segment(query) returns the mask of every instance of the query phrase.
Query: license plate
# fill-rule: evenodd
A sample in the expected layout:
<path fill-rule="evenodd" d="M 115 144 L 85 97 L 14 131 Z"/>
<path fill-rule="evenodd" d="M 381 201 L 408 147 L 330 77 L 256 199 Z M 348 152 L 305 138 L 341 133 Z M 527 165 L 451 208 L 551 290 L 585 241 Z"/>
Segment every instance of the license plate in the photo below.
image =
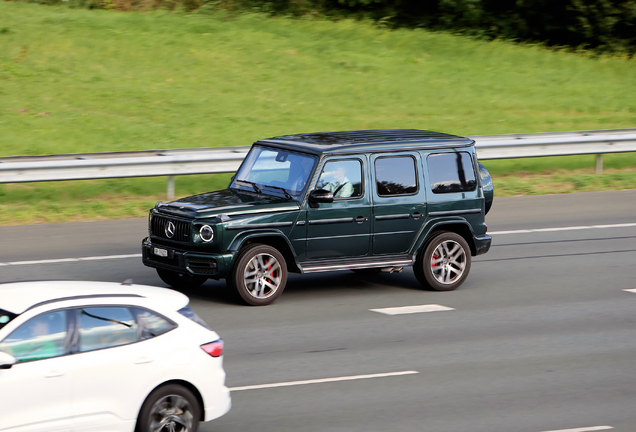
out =
<path fill-rule="evenodd" d="M 158 256 L 162 257 L 166 257 L 168 256 L 168 252 L 166 249 L 156 248 L 156 247 L 153 249 L 153 253 Z"/>

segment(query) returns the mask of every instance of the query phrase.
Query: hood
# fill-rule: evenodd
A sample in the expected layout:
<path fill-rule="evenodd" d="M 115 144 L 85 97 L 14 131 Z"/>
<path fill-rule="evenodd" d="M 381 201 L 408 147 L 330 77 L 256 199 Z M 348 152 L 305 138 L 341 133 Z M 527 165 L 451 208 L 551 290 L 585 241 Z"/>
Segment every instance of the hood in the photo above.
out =
<path fill-rule="evenodd" d="M 208 218 L 223 215 L 231 216 L 273 212 L 299 210 L 299 204 L 295 201 L 285 198 L 261 194 L 249 194 L 227 189 L 187 197 L 167 203 L 158 202 L 155 208 L 165 213 L 194 218 Z"/>

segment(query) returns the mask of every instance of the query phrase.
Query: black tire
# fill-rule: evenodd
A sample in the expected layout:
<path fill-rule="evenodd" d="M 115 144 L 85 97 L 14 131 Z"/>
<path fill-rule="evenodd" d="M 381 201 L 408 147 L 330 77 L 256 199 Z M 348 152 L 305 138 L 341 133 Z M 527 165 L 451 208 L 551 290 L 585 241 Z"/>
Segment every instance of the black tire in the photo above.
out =
<path fill-rule="evenodd" d="M 261 244 L 252 244 L 240 252 L 228 281 L 231 286 L 248 305 L 261 306 L 271 304 L 281 295 L 285 287 L 288 273 L 284 257 L 278 250 L 270 246 Z"/>
<path fill-rule="evenodd" d="M 156 388 L 146 399 L 140 411 L 135 432 L 175 431 L 176 432 L 196 432 L 200 421 L 202 408 L 197 399 L 191 391 L 181 385 L 171 384 Z M 160 427 L 160 422 L 166 422 L 165 428 Z M 174 425 L 174 429 L 169 428 Z"/>
<path fill-rule="evenodd" d="M 454 232 L 442 231 L 432 237 L 418 255 L 414 267 L 414 273 L 419 282 L 426 288 L 438 291 L 452 291 L 459 287 L 467 277 L 471 266 L 471 254 L 469 245 L 462 236 Z"/>
<path fill-rule="evenodd" d="M 159 268 L 156 268 L 157 273 L 163 282 L 178 290 L 191 289 L 195 289 L 201 286 L 208 278 L 204 276 L 196 276 L 177 272 Z"/>

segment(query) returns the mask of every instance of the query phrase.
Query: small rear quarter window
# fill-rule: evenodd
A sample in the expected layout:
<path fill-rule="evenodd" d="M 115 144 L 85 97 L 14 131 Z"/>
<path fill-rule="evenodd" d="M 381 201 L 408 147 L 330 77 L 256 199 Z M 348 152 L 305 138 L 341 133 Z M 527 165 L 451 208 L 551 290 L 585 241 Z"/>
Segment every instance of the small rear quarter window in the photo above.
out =
<path fill-rule="evenodd" d="M 178 312 L 189 319 L 202 326 L 209 330 L 211 330 L 211 329 L 206 322 L 193 311 L 189 306 L 185 306 L 185 307 L 179 310 Z"/>
<path fill-rule="evenodd" d="M 477 184 L 475 174 L 470 154 L 465 152 L 455 152 L 451 153 L 430 154 L 427 159 L 427 163 L 431 188 L 433 193 L 438 194 L 462 192 L 475 191 Z"/>

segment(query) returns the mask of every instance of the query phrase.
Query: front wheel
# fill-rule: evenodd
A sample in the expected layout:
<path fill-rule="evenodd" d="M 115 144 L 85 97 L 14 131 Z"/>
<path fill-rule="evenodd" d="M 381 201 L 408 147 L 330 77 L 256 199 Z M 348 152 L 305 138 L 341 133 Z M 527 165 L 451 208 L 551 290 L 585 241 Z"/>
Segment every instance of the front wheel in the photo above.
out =
<path fill-rule="evenodd" d="M 461 285 L 468 275 L 471 265 L 471 252 L 468 244 L 462 236 L 453 232 L 440 232 L 433 237 L 418 256 L 414 268 L 415 276 L 423 286 L 438 291 L 452 291 Z"/>
<path fill-rule="evenodd" d="M 140 411 L 135 432 L 196 432 L 198 428 L 201 415 L 201 408 L 197 399 L 191 391 L 181 385 L 171 384 L 159 388 L 153 391 L 148 397 L 144 403 Z"/>
<path fill-rule="evenodd" d="M 270 246 L 261 244 L 253 244 L 244 249 L 238 257 L 229 281 L 231 285 L 246 303 L 257 306 L 268 305 L 277 299 L 282 293 L 286 285 L 287 275 L 286 263 L 281 253 L 276 249 Z"/>
<path fill-rule="evenodd" d="M 206 282 L 208 278 L 204 276 L 196 276 L 177 272 L 159 268 L 156 269 L 158 275 L 165 283 L 178 290 L 191 289 L 196 289 Z"/>

